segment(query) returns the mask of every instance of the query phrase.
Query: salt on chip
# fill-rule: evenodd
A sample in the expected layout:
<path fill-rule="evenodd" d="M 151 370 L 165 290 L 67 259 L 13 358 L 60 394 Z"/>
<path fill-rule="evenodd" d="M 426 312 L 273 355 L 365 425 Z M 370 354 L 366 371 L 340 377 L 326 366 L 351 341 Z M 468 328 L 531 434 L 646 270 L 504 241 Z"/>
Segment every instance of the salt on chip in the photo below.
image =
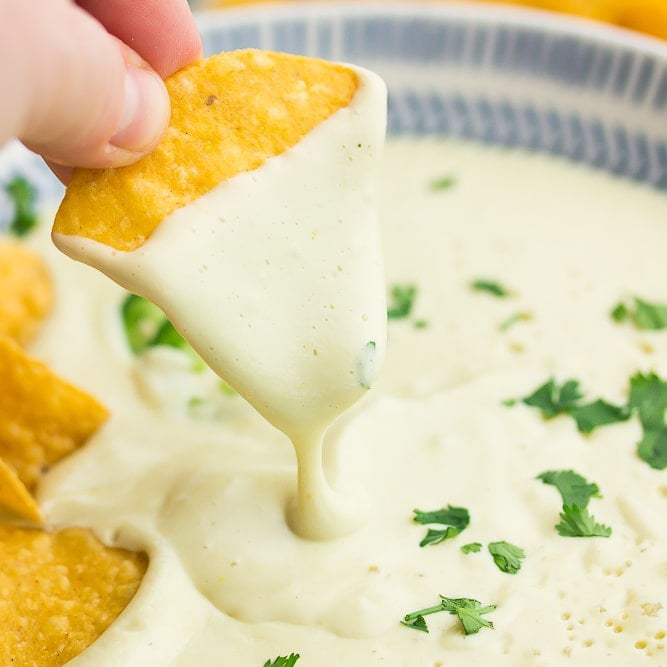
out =
<path fill-rule="evenodd" d="M 3 240 L 0 244 L 0 336 L 8 336 L 22 345 L 29 343 L 34 337 L 53 304 L 53 291 L 51 277 L 42 259 L 23 244 Z"/>
<path fill-rule="evenodd" d="M 136 593 L 147 568 L 146 555 L 104 546 L 87 530 L 71 528 L 55 533 L 9 525 L 0 525 L 0 628 L 0 664 L 48 667 L 60 667 L 86 649 L 114 621 Z"/>
<path fill-rule="evenodd" d="M 348 105 L 358 88 L 358 78 L 353 69 L 326 61 L 295 55 L 254 50 L 240 50 L 211 56 L 179 71 L 166 81 L 172 105 L 172 116 L 166 135 L 157 149 L 134 165 L 107 170 L 76 170 L 56 216 L 53 232 L 62 234 L 84 236 L 117 249 L 127 251 L 140 247 L 165 217 L 193 201 L 232 176 L 258 168 L 269 159 L 287 150 L 336 111 Z"/>
<path fill-rule="evenodd" d="M 17 343 L 6 337 L 0 337 L 0 457 L 26 486 L 30 490 L 35 486 L 43 470 L 84 444 L 108 417 L 107 409 L 93 397 L 62 379 L 41 362 L 30 357 Z"/>

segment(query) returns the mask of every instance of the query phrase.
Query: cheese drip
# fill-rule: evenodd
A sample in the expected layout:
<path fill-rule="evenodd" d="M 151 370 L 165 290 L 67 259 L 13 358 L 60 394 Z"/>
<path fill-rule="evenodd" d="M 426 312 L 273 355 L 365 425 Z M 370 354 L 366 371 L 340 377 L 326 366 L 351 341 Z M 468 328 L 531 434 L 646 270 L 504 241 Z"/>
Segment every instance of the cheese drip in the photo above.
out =
<path fill-rule="evenodd" d="M 260 413 L 293 441 L 298 461 L 297 498 L 289 512 L 292 528 L 303 537 L 326 540 L 349 532 L 358 524 L 359 508 L 335 492 L 327 483 L 322 461 L 323 436 L 330 424 L 368 390 L 372 368 L 380 367 L 386 348 L 385 284 L 376 210 L 375 180 L 385 132 L 386 89 L 379 76 L 359 69 L 360 86 L 350 105 L 333 114 L 295 146 L 253 171 L 235 176 L 192 203 L 169 215 L 142 246 L 126 253 L 83 237 L 53 234 L 55 244 L 68 255 L 97 268 L 130 291 L 145 296 L 162 308 L 177 328 L 206 361 Z"/>

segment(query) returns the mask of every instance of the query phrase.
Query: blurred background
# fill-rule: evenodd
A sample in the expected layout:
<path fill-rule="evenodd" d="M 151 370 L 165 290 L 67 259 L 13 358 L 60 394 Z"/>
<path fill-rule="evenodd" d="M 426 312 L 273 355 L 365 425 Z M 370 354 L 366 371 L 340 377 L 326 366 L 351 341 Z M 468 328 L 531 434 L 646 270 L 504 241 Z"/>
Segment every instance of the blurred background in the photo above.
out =
<path fill-rule="evenodd" d="M 521 5 L 545 10 L 571 14 L 620 26 L 632 30 L 655 36 L 667 40 L 667 0 L 504 0 L 503 4 Z M 271 2 L 271 0 L 191 0 L 194 6 L 202 9 L 218 7 L 226 7 L 263 2 Z M 501 4 L 494 0 L 473 0 L 479 4 Z M 447 2 L 447 0 L 425 0 L 433 2 Z M 304 2 L 313 2 L 313 0 L 300 0 Z M 346 0 L 352 4 L 354 0 Z"/>

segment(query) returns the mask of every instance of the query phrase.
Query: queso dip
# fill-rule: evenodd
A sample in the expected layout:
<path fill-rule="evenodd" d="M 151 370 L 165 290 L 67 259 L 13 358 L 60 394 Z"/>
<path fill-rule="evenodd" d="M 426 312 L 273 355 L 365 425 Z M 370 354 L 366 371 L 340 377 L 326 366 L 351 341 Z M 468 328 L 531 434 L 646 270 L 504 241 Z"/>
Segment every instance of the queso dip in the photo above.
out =
<path fill-rule="evenodd" d="M 667 665 L 667 472 L 650 466 L 636 454 L 643 433 L 636 415 L 582 434 L 568 413 L 544 420 L 540 410 L 521 401 L 550 379 L 577 379 L 582 395 L 618 406 L 628 402 L 629 379 L 639 372 L 667 377 L 667 331 L 645 331 L 609 316 L 615 305 L 635 294 L 650 302 L 667 303 L 667 280 L 661 276 L 667 242 L 667 198 L 651 190 L 543 156 L 430 139 L 391 139 L 386 146 L 380 182 L 380 220 L 390 313 L 386 362 L 367 393 L 333 423 L 325 435 L 323 454 L 327 484 L 340 496 L 359 500 L 357 524 L 335 539 L 306 540 L 290 528 L 287 513 L 296 486 L 296 456 L 287 436 L 271 426 L 238 395 L 213 395 L 211 374 L 194 372 L 177 350 L 157 348 L 139 358 L 129 353 L 119 313 L 126 292 L 103 276 L 58 254 L 44 236 L 35 240 L 54 269 L 59 308 L 31 352 L 98 397 L 112 410 L 112 419 L 85 448 L 47 474 L 38 498 L 49 526 L 91 525 L 107 543 L 146 550 L 152 562 L 140 590 L 114 625 L 70 665 L 258 667 L 277 656 L 300 653 L 299 666 L 467 667 L 491 664 L 512 667 Z M 556 488 L 535 478 L 546 471 L 572 470 L 600 489 L 587 506 L 596 522 L 612 529 L 609 537 L 567 537 L 555 531 L 563 506 Z M 426 616 L 428 634 L 400 624 L 407 613 L 437 605 L 440 595 L 496 606 L 483 617 L 495 625 L 466 636 L 456 616 L 445 612 Z M 450 507 L 466 508 L 470 521 L 459 533 L 437 544 L 419 545 L 429 526 L 414 522 L 414 512 Z M 520 548 L 524 554 L 514 574 L 498 568 L 487 545 L 502 541 Z"/>

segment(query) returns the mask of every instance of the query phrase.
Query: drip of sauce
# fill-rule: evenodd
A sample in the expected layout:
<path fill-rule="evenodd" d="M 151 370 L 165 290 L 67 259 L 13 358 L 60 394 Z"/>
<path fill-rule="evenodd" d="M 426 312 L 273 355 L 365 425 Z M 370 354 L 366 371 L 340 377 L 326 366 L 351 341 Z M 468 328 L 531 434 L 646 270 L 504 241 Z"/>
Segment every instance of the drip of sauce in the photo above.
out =
<path fill-rule="evenodd" d="M 293 441 L 298 461 L 297 496 L 289 511 L 290 524 L 299 535 L 313 539 L 330 539 L 349 532 L 357 525 L 360 510 L 328 486 L 322 461 L 323 436 L 329 425 L 367 391 L 373 370 L 381 365 L 386 345 L 385 283 L 377 218 L 375 184 L 386 126 L 386 88 L 378 76 L 359 68 L 359 88 L 350 104 L 332 115 L 296 145 L 252 172 L 239 174 L 166 218 L 142 247 L 126 253 L 83 237 L 54 234 L 54 243 L 67 254 L 101 270 L 126 289 L 150 299 L 162 309 L 208 364 L 260 413 Z"/>

